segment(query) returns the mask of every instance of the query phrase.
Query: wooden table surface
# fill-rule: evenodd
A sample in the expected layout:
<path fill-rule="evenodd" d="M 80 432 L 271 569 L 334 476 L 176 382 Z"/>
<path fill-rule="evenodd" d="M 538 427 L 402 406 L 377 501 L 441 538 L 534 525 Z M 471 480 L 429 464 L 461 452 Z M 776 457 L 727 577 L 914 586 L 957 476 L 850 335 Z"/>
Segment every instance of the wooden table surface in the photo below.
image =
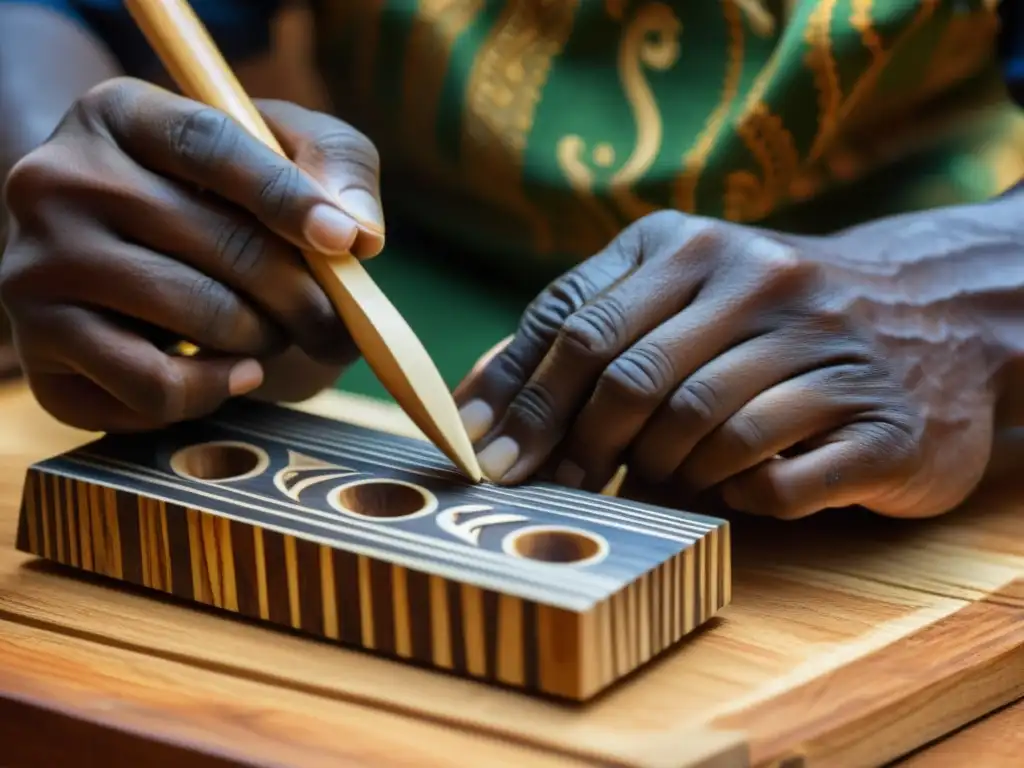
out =
<path fill-rule="evenodd" d="M 1009 706 L 967 728 L 960 727 L 1024 695 L 1024 609 L 1017 580 L 1024 557 L 1024 518 L 1015 502 L 984 501 L 1001 508 L 978 535 L 962 520 L 930 528 L 926 543 L 947 542 L 944 550 L 918 551 L 894 565 L 890 585 L 876 572 L 826 571 L 842 590 L 822 596 L 829 585 L 798 583 L 815 566 L 810 555 L 740 573 L 733 613 L 686 652 L 657 665 L 640 681 L 580 712 L 542 703 L 188 607 L 48 566 L 14 551 L 13 540 L 23 473 L 29 463 L 79 445 L 90 436 L 63 427 L 42 413 L 21 383 L 0 385 L 0 765 L 6 766 L 356 766 L 559 766 L 695 764 L 701 750 L 725 755 L 717 765 L 771 764 L 797 768 L 802 760 L 779 760 L 779 744 L 806 743 L 807 765 L 867 766 L 885 749 L 838 745 L 835 728 L 821 725 L 841 707 L 853 729 L 839 739 L 884 740 L 893 756 L 962 729 L 902 761 L 913 768 L 962 765 L 1017 766 L 1024 751 L 1024 704 Z M 681 685 L 716 687 L 726 701 L 706 698 L 716 729 L 701 731 L 700 745 L 664 725 Z M 386 406 L 329 393 L 303 407 L 398 433 L 415 434 L 405 417 Z M 857 568 L 883 568 L 896 549 L 880 540 L 877 553 L 862 554 Z M 887 684 L 860 697 L 846 695 L 859 679 L 882 672 Z M 745 729 L 752 756 L 722 749 L 734 734 Z M 950 667 L 937 684 L 913 681 L 930 664 Z M 957 564 L 967 548 L 982 543 L 991 555 L 967 565 Z M 1024 474 L 1011 466 L 1003 474 L 1021 500 Z M 792 723 L 808 710 L 816 714 L 794 734 Z M 974 632 L 981 645 L 957 647 Z M 807 549 L 822 548 L 821 537 L 807 541 Z M 996 612 L 969 614 L 983 604 Z"/>

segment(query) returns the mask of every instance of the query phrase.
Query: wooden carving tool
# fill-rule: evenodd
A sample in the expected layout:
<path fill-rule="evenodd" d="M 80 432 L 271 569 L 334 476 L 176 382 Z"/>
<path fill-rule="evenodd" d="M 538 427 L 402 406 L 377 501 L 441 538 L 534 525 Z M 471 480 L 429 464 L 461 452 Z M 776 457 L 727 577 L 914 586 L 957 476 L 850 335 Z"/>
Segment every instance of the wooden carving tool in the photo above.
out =
<path fill-rule="evenodd" d="M 430 440 L 475 483 L 483 479 L 480 467 L 451 395 L 440 374 L 416 335 L 355 257 L 348 255 L 328 259 L 320 254 L 304 252 L 306 264 L 344 322 L 370 367 L 402 408 Z M 205 28 L 185 0 L 126 0 L 126 7 L 168 71 L 185 95 L 227 113 L 283 157 L 284 151 L 237 80 Z"/>
<path fill-rule="evenodd" d="M 726 521 L 544 484 L 508 488 L 468 483 L 431 445 L 272 405 L 236 400 L 211 417 L 150 434 L 113 435 L 28 469 L 16 545 L 19 549 L 76 568 L 386 656 L 533 693 L 583 701 L 643 665 L 703 624 L 731 600 L 730 528 Z"/>

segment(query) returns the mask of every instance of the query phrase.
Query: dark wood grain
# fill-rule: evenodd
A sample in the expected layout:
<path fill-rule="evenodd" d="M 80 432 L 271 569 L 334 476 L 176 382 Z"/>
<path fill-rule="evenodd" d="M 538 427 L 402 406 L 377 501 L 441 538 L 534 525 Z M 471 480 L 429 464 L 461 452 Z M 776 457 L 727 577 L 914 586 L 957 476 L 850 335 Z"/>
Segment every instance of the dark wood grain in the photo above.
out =
<path fill-rule="evenodd" d="M 210 418 L 150 435 L 112 436 L 33 466 L 25 481 L 19 547 L 24 551 L 77 568 L 380 654 L 539 694 L 584 700 L 635 671 L 712 618 L 730 599 L 729 527 L 726 521 L 541 484 L 511 488 L 468 485 L 437 451 L 418 442 L 272 406 L 233 405 Z"/>

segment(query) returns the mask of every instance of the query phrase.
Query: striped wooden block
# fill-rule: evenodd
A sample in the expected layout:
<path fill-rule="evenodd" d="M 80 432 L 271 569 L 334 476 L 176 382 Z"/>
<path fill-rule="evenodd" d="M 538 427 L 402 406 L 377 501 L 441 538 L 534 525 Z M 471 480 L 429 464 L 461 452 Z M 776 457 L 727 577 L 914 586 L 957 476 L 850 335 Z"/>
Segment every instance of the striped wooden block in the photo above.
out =
<path fill-rule="evenodd" d="M 513 488 L 467 484 L 438 451 L 426 444 L 275 406 L 233 403 L 213 417 L 148 435 L 108 436 L 72 452 L 34 465 L 27 473 L 18 536 L 18 549 L 73 567 L 385 655 L 532 692 L 578 700 L 588 698 L 683 638 L 730 602 L 730 532 L 726 521 L 540 484 Z"/>

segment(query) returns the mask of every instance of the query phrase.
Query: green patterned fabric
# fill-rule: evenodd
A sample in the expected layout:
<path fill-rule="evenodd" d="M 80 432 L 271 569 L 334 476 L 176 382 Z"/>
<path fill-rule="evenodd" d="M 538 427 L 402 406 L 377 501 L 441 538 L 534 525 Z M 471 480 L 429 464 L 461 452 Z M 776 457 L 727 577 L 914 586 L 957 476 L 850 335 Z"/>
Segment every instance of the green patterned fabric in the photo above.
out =
<path fill-rule="evenodd" d="M 682 3 L 605 0 L 315 0 L 318 62 L 338 111 L 372 137 L 382 153 L 389 232 L 414 223 L 428 240 L 391 245 L 373 269 L 382 285 L 412 322 L 450 382 L 456 382 L 482 350 L 513 329 L 522 295 L 494 299 L 484 284 L 517 285 L 527 294 L 602 247 L 628 223 L 654 210 L 668 208 L 795 231 L 825 232 L 881 215 L 991 197 L 1024 175 L 1024 121 L 1003 90 L 994 58 L 999 22 L 995 2 L 972 0 L 691 0 Z M 344 387 L 380 394 L 365 368 L 345 377 Z M 486 275 L 486 281 L 462 282 L 468 266 Z"/>
<path fill-rule="evenodd" d="M 860 0 L 632 2 L 625 0 L 316 0 L 319 64 L 339 112 L 372 135 L 383 156 L 391 208 L 510 275 L 554 274 L 598 250 L 625 225 L 648 212 L 667 207 L 744 222 L 765 222 L 777 217 L 793 229 L 820 229 L 818 215 L 800 215 L 806 202 L 904 160 L 914 160 L 870 196 L 855 188 L 837 199 L 829 226 L 854 223 L 881 210 L 888 212 L 989 196 L 1020 176 L 1022 121 L 1003 93 L 994 64 L 998 20 L 994 1 L 968 0 Z"/>

